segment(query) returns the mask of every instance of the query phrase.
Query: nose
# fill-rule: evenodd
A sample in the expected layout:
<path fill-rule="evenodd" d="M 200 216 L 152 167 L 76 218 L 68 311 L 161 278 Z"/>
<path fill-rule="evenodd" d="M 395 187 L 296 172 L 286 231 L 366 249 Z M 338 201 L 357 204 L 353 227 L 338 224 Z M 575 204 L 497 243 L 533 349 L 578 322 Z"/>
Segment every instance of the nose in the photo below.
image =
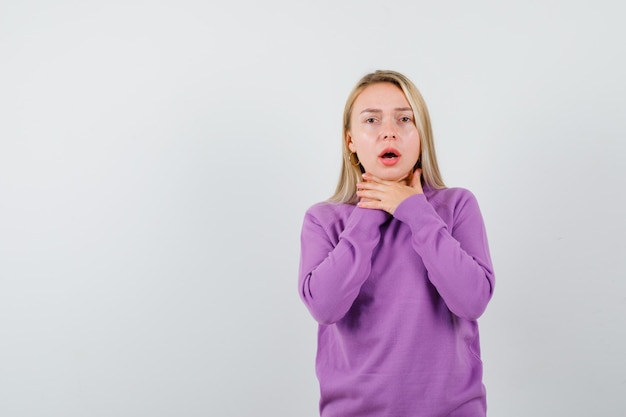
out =
<path fill-rule="evenodd" d="M 397 131 L 396 133 L 394 122 L 392 118 L 387 118 L 387 120 L 383 123 L 381 132 L 380 132 L 383 139 L 384 140 L 395 140 L 397 136 Z"/>

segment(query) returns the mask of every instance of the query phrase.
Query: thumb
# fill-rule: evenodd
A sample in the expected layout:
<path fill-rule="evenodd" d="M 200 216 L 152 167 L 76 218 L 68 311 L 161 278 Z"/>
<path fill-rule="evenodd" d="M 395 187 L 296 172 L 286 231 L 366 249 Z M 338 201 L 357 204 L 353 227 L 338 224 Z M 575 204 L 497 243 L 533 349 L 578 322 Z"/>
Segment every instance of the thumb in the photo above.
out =
<path fill-rule="evenodd" d="M 414 172 L 411 179 L 410 183 L 411 187 L 417 188 L 421 188 L 421 176 L 422 170 L 421 168 L 417 168 Z"/>

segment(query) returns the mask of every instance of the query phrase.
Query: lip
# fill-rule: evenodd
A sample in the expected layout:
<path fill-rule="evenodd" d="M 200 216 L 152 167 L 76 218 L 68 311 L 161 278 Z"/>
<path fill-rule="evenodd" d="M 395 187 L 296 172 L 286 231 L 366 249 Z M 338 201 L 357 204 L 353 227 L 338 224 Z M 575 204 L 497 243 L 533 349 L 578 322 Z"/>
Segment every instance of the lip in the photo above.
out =
<path fill-rule="evenodd" d="M 386 166 L 392 166 L 396 164 L 399 160 L 401 156 L 400 152 L 394 148 L 390 147 L 384 149 L 379 153 L 378 157 L 382 164 Z M 384 155 L 389 153 L 391 153 L 395 154 L 395 157 L 384 157 Z"/>

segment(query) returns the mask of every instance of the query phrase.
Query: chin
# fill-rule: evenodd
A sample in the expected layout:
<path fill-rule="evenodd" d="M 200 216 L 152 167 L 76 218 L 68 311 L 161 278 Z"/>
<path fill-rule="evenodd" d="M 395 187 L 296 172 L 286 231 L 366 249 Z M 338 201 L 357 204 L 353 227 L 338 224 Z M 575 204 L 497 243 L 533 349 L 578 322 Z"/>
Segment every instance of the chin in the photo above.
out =
<path fill-rule="evenodd" d="M 373 173 L 371 174 L 383 180 L 397 182 L 407 177 L 408 170 L 401 174 L 399 173 L 393 173 L 389 172 L 385 173 L 384 172 L 379 174 Z"/>
<path fill-rule="evenodd" d="M 383 180 L 389 181 L 393 181 L 397 182 L 403 179 L 405 179 L 412 170 L 413 166 L 399 166 L 398 165 L 391 167 L 385 167 L 375 166 L 374 169 L 368 169 L 365 167 L 366 172 L 367 172 L 374 176 Z"/>

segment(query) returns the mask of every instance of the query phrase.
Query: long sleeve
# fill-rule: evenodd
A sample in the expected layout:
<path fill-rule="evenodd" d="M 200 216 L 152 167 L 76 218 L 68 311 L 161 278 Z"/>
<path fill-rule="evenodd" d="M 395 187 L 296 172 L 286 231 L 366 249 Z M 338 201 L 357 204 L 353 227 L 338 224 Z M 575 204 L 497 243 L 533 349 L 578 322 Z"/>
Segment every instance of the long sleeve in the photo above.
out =
<path fill-rule="evenodd" d="M 309 311 L 318 322 L 316 373 L 320 383 L 320 416 L 441 416 L 453 414 L 471 417 L 484 417 L 486 405 L 477 319 L 484 311 L 493 291 L 494 279 L 483 220 L 476 201 L 470 191 L 460 188 L 437 189 L 424 185 L 424 194 L 409 197 L 398 206 L 392 216 L 383 211 L 363 209 L 345 204 L 318 203 L 308 210 L 303 221 L 298 291 Z"/>
<path fill-rule="evenodd" d="M 361 287 L 368 277 L 371 269 L 371 258 L 380 238 L 380 227 L 389 217 L 387 213 L 377 210 L 369 210 L 350 206 L 351 213 L 344 222 L 337 217 L 332 205 L 326 204 L 313 206 L 305 215 L 301 236 L 301 252 L 299 278 L 300 295 L 313 317 L 321 324 L 332 324 L 344 317 L 357 297 Z"/>
<path fill-rule="evenodd" d="M 452 227 L 448 226 L 423 194 L 411 196 L 400 204 L 394 213 L 394 217 L 408 225 L 412 234 L 411 242 L 414 249 L 420 256 L 428 272 L 428 277 L 450 310 L 458 316 L 470 320 L 475 320 L 483 313 L 492 295 L 495 281 L 484 224 L 476 199 L 468 190 L 456 189 L 461 198 L 453 199 L 454 203 L 453 207 L 442 207 L 446 203 L 434 202 L 440 205 L 440 211 L 447 211 L 452 221 Z"/>

